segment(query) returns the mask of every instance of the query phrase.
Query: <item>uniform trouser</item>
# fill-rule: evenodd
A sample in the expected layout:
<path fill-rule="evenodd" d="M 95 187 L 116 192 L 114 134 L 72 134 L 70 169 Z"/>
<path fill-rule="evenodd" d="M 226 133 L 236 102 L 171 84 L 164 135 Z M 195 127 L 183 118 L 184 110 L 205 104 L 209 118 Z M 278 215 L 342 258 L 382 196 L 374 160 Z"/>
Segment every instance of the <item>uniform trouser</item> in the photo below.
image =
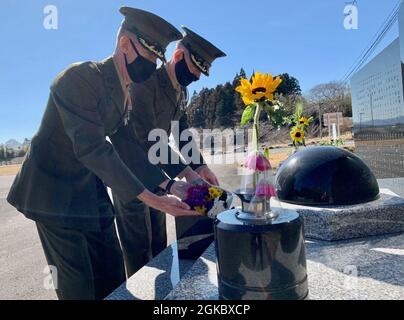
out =
<path fill-rule="evenodd" d="M 124 266 L 122 253 L 116 233 L 115 226 L 113 220 L 100 232 L 92 232 L 61 228 L 42 224 L 38 222 L 36 224 L 45 254 L 49 266 L 55 267 L 56 273 L 52 274 L 54 284 L 58 298 L 62 300 L 98 300 L 106 297 L 122 284 L 125 280 Z"/>
<path fill-rule="evenodd" d="M 127 277 L 129 278 L 167 247 L 166 218 L 165 214 L 147 206 L 142 202 L 135 200 L 129 203 L 123 203 L 113 194 L 114 205 L 116 214 L 116 222 L 126 267 Z"/>

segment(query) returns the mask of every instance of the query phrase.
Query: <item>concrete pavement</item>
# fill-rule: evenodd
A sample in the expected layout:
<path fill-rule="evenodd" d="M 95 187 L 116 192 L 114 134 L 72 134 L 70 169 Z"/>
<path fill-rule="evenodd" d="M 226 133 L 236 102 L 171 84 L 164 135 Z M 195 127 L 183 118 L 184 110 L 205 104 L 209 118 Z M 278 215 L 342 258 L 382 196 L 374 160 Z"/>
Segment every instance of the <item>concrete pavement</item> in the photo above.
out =
<path fill-rule="evenodd" d="M 53 290 L 46 290 L 44 287 L 44 282 L 47 276 L 43 271 L 47 265 L 34 222 L 26 218 L 7 203 L 6 198 L 15 176 L 0 176 L 0 288 L 0 300 L 20 299 L 27 300 L 57 299 L 56 295 Z M 235 166 L 212 165 L 211 167 L 216 173 L 223 186 L 228 189 L 237 189 L 239 182 L 237 175 L 237 170 Z M 171 216 L 167 216 L 168 243 L 172 243 L 175 239 L 175 227 L 174 220 Z"/>
<path fill-rule="evenodd" d="M 0 284 L 0 299 L 6 300 L 15 299 L 21 299 L 26 300 L 35 299 L 39 300 L 46 299 L 56 299 L 56 294 L 51 290 L 44 289 L 44 281 L 47 275 L 43 273 L 46 265 L 47 265 L 36 229 L 34 222 L 27 219 L 6 202 L 6 198 L 10 187 L 15 176 L 0 176 Z"/>

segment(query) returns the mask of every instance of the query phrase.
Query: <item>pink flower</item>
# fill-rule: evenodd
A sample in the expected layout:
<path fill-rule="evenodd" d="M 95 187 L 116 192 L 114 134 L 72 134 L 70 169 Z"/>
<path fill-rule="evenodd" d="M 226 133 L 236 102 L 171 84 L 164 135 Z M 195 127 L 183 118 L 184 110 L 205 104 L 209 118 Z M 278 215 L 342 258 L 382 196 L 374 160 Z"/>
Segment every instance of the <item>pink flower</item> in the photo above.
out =
<path fill-rule="evenodd" d="M 276 197 L 277 195 L 276 190 L 273 185 L 269 184 L 261 184 L 257 186 L 256 191 L 256 195 L 262 197 L 268 197 L 266 198 Z"/>
<path fill-rule="evenodd" d="M 244 166 L 249 169 L 255 171 L 264 172 L 272 169 L 272 167 L 269 161 L 265 156 L 261 154 L 256 154 L 254 153 L 249 155 L 244 163 Z"/>

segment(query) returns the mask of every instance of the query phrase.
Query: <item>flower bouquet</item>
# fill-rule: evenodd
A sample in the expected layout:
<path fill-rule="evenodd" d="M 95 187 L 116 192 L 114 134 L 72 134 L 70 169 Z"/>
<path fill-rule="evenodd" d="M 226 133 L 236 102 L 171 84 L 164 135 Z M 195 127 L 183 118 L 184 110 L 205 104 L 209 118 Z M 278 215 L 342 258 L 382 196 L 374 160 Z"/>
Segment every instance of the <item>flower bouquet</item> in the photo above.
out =
<path fill-rule="evenodd" d="M 256 72 L 250 81 L 246 79 L 241 79 L 241 85 L 235 89 L 241 94 L 243 102 L 247 105 L 242 117 L 241 124 L 243 127 L 253 120 L 253 133 L 252 150 L 243 164 L 242 184 L 241 189 L 236 192 L 242 200 L 243 204 L 243 212 L 254 215 L 257 218 L 267 218 L 271 216 L 270 207 L 270 199 L 276 195 L 276 191 L 274 187 L 274 175 L 269 158 L 269 150 L 267 147 L 263 152 L 259 147 L 259 133 L 261 114 L 265 112 L 268 120 L 275 128 L 279 128 L 283 124 L 286 113 L 282 105 L 279 101 L 274 99 L 276 91 L 283 80 L 279 77 L 274 78 L 269 74 L 264 74 Z"/>
<path fill-rule="evenodd" d="M 216 186 L 212 186 L 204 181 L 199 181 L 199 180 L 195 182 L 187 189 L 184 201 L 186 203 L 194 210 L 202 214 L 204 214 L 210 218 L 215 219 L 218 214 L 226 210 L 230 209 L 232 201 L 232 195 L 226 191 Z"/>

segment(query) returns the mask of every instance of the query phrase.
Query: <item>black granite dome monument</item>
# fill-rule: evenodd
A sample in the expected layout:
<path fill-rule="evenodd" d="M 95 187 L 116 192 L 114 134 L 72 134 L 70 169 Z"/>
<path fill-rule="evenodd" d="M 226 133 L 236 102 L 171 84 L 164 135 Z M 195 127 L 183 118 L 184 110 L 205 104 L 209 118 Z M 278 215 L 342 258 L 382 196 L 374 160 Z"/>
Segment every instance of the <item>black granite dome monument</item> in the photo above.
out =
<path fill-rule="evenodd" d="M 369 202 L 377 199 L 379 194 L 379 187 L 375 176 L 363 161 L 353 154 L 345 150 L 333 147 L 311 147 L 301 149 L 280 166 L 276 179 L 276 187 L 279 200 L 289 203 L 301 205 L 351 205 Z"/>

